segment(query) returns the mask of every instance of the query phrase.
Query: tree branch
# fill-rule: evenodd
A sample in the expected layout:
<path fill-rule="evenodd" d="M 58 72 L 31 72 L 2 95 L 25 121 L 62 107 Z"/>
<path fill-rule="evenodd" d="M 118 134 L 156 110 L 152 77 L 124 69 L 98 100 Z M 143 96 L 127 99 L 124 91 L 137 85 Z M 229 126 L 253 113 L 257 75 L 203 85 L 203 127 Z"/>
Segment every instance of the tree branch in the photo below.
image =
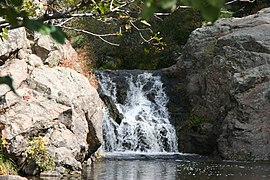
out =
<path fill-rule="evenodd" d="M 141 29 L 136 26 L 132 21 L 130 21 L 131 25 L 139 32 L 139 34 L 143 41 L 150 44 L 150 41 L 154 39 L 152 38 L 148 39 L 147 41 L 146 37 L 145 39 L 141 32 L 142 31 L 146 31 L 147 30 L 152 31 L 148 29 Z"/>
<path fill-rule="evenodd" d="M 88 31 L 80 29 L 69 27 L 61 25 L 55 25 L 64 29 L 71 30 L 78 32 L 84 33 L 87 34 L 98 37 L 99 38 L 103 41 L 111 45 L 116 46 L 120 46 L 120 44 L 117 44 L 109 41 L 105 39 L 103 38 L 105 37 L 112 36 L 116 36 L 120 35 L 116 33 L 102 34 L 98 34 Z"/>
<path fill-rule="evenodd" d="M 254 0 L 234 0 L 230 1 L 224 4 L 228 5 L 234 3 L 238 1 L 243 2 L 247 2 L 252 3 L 256 1 Z"/>
<path fill-rule="evenodd" d="M 73 19 L 74 19 L 74 17 L 70 17 L 72 18 L 69 18 L 62 22 L 58 24 L 58 26 L 62 26 L 69 21 Z"/>
<path fill-rule="evenodd" d="M 63 10 L 56 13 L 45 14 L 45 15 L 36 19 L 37 20 L 43 22 L 54 19 L 60 19 L 74 17 L 96 17 L 110 15 L 108 14 L 114 13 L 117 11 L 121 11 L 121 8 L 125 7 L 134 1 L 131 1 L 133 0 L 124 3 L 118 7 L 113 8 L 111 3 L 110 9 L 111 10 L 103 14 L 85 13 L 76 13 L 78 14 L 73 13 L 74 11 L 79 10 L 84 7 L 92 3 L 92 1 L 90 0 L 83 0 L 72 7 Z M 113 3 L 113 0 L 110 2 Z"/>

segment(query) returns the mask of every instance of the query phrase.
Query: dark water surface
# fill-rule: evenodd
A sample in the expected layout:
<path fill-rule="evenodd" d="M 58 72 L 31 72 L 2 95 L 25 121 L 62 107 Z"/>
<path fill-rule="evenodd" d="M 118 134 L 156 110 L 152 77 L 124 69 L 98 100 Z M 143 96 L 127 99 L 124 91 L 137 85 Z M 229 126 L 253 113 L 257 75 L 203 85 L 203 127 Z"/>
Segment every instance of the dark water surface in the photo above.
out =
<path fill-rule="evenodd" d="M 195 179 L 226 180 L 251 180 L 270 179 L 270 162 L 266 163 L 248 162 L 218 161 L 204 157 L 193 155 L 169 155 L 165 156 L 163 155 L 123 154 L 112 154 L 106 156 L 103 160 L 93 163 L 92 167 L 86 170 L 84 179 L 95 180 L 177 180 L 186 179 L 191 180 Z"/>

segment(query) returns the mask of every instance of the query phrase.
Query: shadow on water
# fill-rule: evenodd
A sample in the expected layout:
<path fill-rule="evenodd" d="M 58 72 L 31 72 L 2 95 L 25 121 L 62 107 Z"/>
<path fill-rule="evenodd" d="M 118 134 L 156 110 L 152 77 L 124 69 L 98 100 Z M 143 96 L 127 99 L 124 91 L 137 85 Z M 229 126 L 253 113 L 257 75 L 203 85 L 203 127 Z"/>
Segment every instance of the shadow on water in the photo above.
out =
<path fill-rule="evenodd" d="M 117 154 L 113 155 L 112 154 L 106 156 L 103 160 L 93 163 L 92 167 L 89 167 L 84 174 L 84 179 L 99 180 L 178 180 L 185 179 L 192 180 L 196 179 L 240 180 L 249 180 L 270 179 L 270 163 L 246 162 L 219 161 L 205 157 L 194 155 L 169 155 L 165 156 L 161 155 L 125 154 Z"/>

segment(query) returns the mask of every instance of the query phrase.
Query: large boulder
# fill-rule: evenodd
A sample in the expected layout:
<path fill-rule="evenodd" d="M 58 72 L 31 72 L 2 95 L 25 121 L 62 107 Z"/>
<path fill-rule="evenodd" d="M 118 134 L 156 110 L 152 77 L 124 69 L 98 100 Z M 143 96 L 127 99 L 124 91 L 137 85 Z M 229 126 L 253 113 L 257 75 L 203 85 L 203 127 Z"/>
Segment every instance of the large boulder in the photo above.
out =
<path fill-rule="evenodd" d="M 26 33 L 24 28 L 18 28 L 11 31 L 9 31 L 8 38 L 7 40 L 2 40 L 0 39 L 1 48 L 0 51 L 0 64 L 1 66 L 4 61 L 6 59 L 15 53 L 16 53 L 21 49 L 26 49 L 30 47 L 29 41 L 27 40 Z"/>
<path fill-rule="evenodd" d="M 48 151 L 55 159 L 57 170 L 62 173 L 66 170 L 76 171 L 82 169 L 82 162 L 86 161 L 100 146 L 103 141 L 102 132 L 102 102 L 95 88 L 89 84 L 88 79 L 74 70 L 64 67 L 51 67 L 44 65 L 49 57 L 51 52 L 69 52 L 71 47 L 68 45 L 56 45 L 50 38 L 40 36 L 36 41 L 47 39 L 43 44 L 49 44 L 54 49 L 50 49 L 46 52 L 48 58 L 44 59 L 40 54 L 31 54 L 32 50 L 39 46 L 35 43 L 26 42 L 33 47 L 18 47 L 20 52 L 14 57 L 5 59 L 4 63 L 0 68 L 1 76 L 8 75 L 14 79 L 14 87 L 19 96 L 15 94 L 5 85 L 0 85 L 0 123 L 6 127 L 2 132 L 8 143 L 7 148 L 9 154 L 16 158 L 18 163 L 27 164 L 24 159 L 25 152 L 30 141 L 39 136 L 43 137 L 48 143 Z M 31 174 L 36 173 L 34 168 L 24 167 L 26 173 Z M 21 36 L 26 37 L 24 29 Z M 67 54 L 60 54 L 63 59 Z M 11 36 L 14 31 L 10 31 Z M 30 41 L 25 38 L 24 41 Z M 73 48 L 71 52 L 75 52 Z"/>
<path fill-rule="evenodd" d="M 191 34 L 182 54 L 179 58 L 177 64 L 172 67 L 163 70 L 163 77 L 170 97 L 169 108 L 172 114 L 172 120 L 175 124 L 177 129 L 179 139 L 180 151 L 207 154 L 218 153 L 223 159 L 244 160 L 270 160 L 270 154 L 270 74 L 270 8 L 261 11 L 256 14 L 242 18 L 226 19 L 219 20 L 213 25 L 197 29 Z"/>

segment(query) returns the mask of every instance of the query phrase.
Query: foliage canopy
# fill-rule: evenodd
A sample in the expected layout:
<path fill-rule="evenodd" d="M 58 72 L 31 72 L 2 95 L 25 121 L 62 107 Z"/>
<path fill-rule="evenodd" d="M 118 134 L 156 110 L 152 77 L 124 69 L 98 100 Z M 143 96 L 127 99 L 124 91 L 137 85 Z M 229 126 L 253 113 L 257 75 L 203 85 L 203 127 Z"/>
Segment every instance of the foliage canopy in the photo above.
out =
<path fill-rule="evenodd" d="M 64 43 L 66 36 L 62 29 L 75 30 L 71 27 L 65 27 L 66 22 L 73 18 L 80 17 L 89 17 L 105 23 L 111 23 L 112 21 L 120 21 L 127 20 L 130 22 L 139 22 L 149 29 L 152 34 L 151 28 L 152 28 L 148 21 L 152 15 L 170 13 L 175 10 L 181 8 L 191 7 L 199 11 L 205 20 L 213 22 L 220 16 L 220 10 L 225 4 L 229 4 L 237 2 L 246 2 L 250 4 L 251 0 L 240 0 L 236 1 L 224 0 L 0 0 L 0 39 L 8 39 L 8 30 L 23 26 L 32 31 L 37 31 L 42 34 L 49 35 L 59 43 Z M 102 40 L 109 43 L 104 37 L 111 36 L 122 36 L 122 32 L 120 28 L 116 33 L 102 35 L 89 32 L 86 33 L 96 36 Z M 161 39 L 158 34 L 153 33 L 150 37 L 150 39 L 145 39 L 146 42 L 151 43 L 153 42 L 157 44 L 161 43 Z M 2 77 L 0 80 L 0 84 L 6 84 L 11 87 L 10 85 L 12 81 L 6 77 Z M 134 25 L 132 29 L 143 30 Z M 86 32 L 85 30 L 76 30 L 80 32 Z M 118 45 L 120 44 L 111 43 L 112 45 Z M 130 28 L 128 25 L 126 28 Z"/>
<path fill-rule="evenodd" d="M 24 26 L 25 27 L 30 30 L 39 32 L 45 35 L 49 35 L 59 43 L 64 43 L 66 36 L 61 27 L 63 28 L 62 24 L 70 18 L 79 17 L 90 17 L 105 22 L 109 21 L 116 18 L 120 20 L 124 17 L 132 18 L 139 21 L 147 26 L 149 26 L 146 20 L 152 15 L 159 10 L 164 11 L 164 9 L 173 11 L 180 5 L 186 5 L 191 6 L 199 10 L 208 21 L 213 21 L 217 19 L 220 9 L 224 4 L 224 0 L 61 0 L 0 0 L 0 35 L 1 39 L 8 39 L 8 30 Z M 7 84 L 13 91 L 12 80 L 8 77 L 1 77 L 0 84 Z M 159 41 L 159 37 L 155 36 L 153 39 Z M 107 41 L 101 36 L 97 36 L 102 40 Z M 114 35 L 121 35 L 121 29 L 120 31 Z"/>
<path fill-rule="evenodd" d="M 3 33 L 4 29 L 16 28 L 22 26 L 34 31 L 37 31 L 43 34 L 50 34 L 54 39 L 60 43 L 64 43 L 65 36 L 61 29 L 51 25 L 52 21 L 51 20 L 63 19 L 73 17 L 79 17 L 86 16 L 91 17 L 105 21 L 118 16 L 128 16 L 130 17 L 136 14 L 138 19 L 148 19 L 154 12 L 165 9 L 174 10 L 180 5 L 187 5 L 198 9 L 206 20 L 213 21 L 217 19 L 220 11 L 224 4 L 224 0 L 158 0 L 136 0 L 138 1 L 130 0 L 65 0 L 61 1 L 57 0 L 0 0 L 0 16 L 5 19 L 0 21 L 0 25 Z M 143 23 L 147 24 L 146 20 L 142 20 Z"/>

